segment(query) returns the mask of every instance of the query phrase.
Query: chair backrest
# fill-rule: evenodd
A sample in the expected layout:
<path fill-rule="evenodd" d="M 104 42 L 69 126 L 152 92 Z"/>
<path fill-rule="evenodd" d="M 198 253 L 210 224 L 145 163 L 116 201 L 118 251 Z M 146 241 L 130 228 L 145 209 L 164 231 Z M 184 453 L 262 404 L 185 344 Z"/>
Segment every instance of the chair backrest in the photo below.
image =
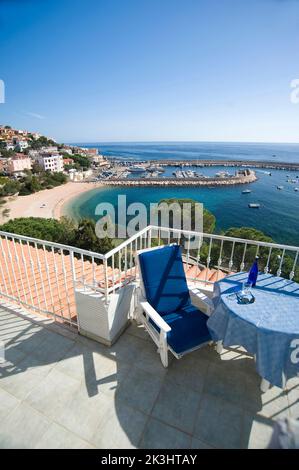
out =
<path fill-rule="evenodd" d="M 175 244 L 169 246 L 159 247 L 156 249 L 144 250 L 138 254 L 138 262 L 140 269 L 140 274 L 142 281 L 144 293 L 147 300 L 158 313 L 162 316 L 168 313 L 174 312 L 186 306 L 191 304 L 190 297 L 182 260 L 181 249 L 179 245 Z"/>

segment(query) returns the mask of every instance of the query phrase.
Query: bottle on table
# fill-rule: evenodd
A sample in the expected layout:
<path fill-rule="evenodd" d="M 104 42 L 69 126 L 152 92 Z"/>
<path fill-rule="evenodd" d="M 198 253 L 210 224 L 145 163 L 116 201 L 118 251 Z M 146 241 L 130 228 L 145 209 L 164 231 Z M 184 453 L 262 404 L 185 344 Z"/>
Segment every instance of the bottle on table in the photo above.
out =
<path fill-rule="evenodd" d="M 255 259 L 255 260 L 249 272 L 248 278 L 247 282 L 251 284 L 253 288 L 254 287 L 255 287 L 257 281 L 258 273 L 258 261 L 259 257 L 257 255 Z"/>

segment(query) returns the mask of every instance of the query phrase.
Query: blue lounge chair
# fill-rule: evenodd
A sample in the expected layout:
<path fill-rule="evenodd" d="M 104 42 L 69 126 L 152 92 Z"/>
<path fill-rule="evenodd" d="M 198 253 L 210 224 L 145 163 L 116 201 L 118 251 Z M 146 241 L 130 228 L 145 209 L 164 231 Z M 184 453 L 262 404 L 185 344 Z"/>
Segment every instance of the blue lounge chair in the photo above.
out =
<path fill-rule="evenodd" d="M 184 355 L 197 349 L 210 342 L 211 337 L 206 324 L 208 316 L 192 304 L 184 270 L 180 246 L 175 244 L 169 246 L 159 247 L 154 249 L 144 250 L 137 253 L 137 258 L 139 267 L 141 295 L 140 302 L 141 309 L 138 318 L 143 324 L 158 347 L 163 366 L 168 367 L 168 349 L 178 359 Z"/>

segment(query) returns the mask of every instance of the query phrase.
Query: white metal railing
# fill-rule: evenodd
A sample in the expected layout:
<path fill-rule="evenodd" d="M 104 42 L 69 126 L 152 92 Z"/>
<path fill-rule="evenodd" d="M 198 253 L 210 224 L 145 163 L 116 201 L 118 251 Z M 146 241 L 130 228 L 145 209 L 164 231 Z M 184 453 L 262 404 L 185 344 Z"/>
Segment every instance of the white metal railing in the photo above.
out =
<path fill-rule="evenodd" d="M 109 252 L 105 256 L 107 263 L 114 267 L 117 259 L 119 270 L 119 276 L 107 287 L 108 294 L 128 282 L 137 277 L 135 258 L 136 251 L 154 246 L 175 242 L 182 245 L 183 259 L 187 268 L 194 266 L 198 268 L 198 276 L 194 275 L 194 270 L 186 270 L 187 280 L 209 285 L 213 283 L 223 276 L 233 272 L 243 271 L 249 268 L 257 255 L 259 256 L 259 268 L 266 273 L 272 273 L 286 278 L 299 280 L 299 247 L 232 237 L 175 229 L 167 227 L 148 226 Z"/>
<path fill-rule="evenodd" d="M 108 303 L 110 294 L 119 288 L 137 279 L 136 252 L 141 249 L 176 242 L 182 246 L 183 258 L 188 281 L 197 282 L 203 287 L 211 285 L 222 277 L 230 273 L 249 269 L 256 255 L 259 255 L 259 268 L 266 273 L 272 273 L 293 280 L 299 280 L 299 247 L 182 230 L 165 227 L 148 226 L 111 250 L 105 255 L 65 245 L 0 231 L 0 296 L 35 311 L 52 316 L 55 320 L 76 326 L 77 322 L 75 298 L 75 289 L 79 287 L 101 293 Z"/>
<path fill-rule="evenodd" d="M 55 320 L 76 326 L 77 322 L 74 288 L 80 286 L 105 293 L 105 278 L 107 273 L 105 267 L 105 257 L 101 254 L 69 246 L 33 238 L 0 231 L 0 296 L 8 300 L 40 313 L 53 316 Z"/>

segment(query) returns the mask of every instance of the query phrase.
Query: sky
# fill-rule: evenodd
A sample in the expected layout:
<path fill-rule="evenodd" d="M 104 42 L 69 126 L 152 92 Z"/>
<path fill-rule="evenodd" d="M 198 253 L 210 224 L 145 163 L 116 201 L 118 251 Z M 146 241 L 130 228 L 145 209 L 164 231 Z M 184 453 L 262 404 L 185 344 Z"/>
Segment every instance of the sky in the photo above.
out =
<path fill-rule="evenodd" d="M 299 78 L 299 0 L 0 0 L 0 78 L 5 84 L 5 102 L 0 104 L 0 123 L 45 134 L 61 142 L 180 141 L 294 142 L 299 142 L 299 104 L 291 101 L 291 81 Z"/>

